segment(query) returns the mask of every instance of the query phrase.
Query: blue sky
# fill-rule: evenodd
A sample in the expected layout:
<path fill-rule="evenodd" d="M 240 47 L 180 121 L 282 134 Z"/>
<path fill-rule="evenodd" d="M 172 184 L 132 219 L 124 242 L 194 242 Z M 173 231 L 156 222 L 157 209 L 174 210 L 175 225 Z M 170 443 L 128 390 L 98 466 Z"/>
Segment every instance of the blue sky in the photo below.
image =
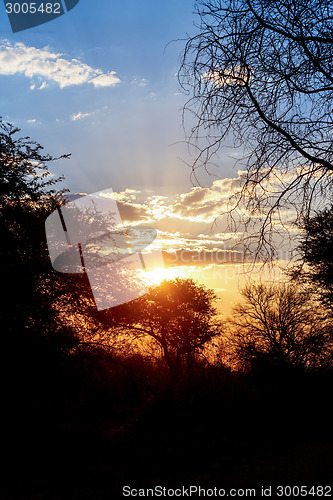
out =
<path fill-rule="evenodd" d="M 190 187 L 190 173 L 183 161 L 190 161 L 185 144 L 180 111 L 185 98 L 180 92 L 176 74 L 179 63 L 179 55 L 184 45 L 183 41 L 175 41 L 194 31 L 194 0 L 129 0 L 125 2 L 109 0 L 80 0 L 78 6 L 62 17 L 41 26 L 13 34 L 3 6 L 0 4 L 0 35 L 3 55 L 0 68 L 0 107 L 2 116 L 21 127 L 23 132 L 41 143 L 49 153 L 55 154 L 72 152 L 71 161 L 56 165 L 55 170 L 65 175 L 67 187 L 74 191 L 90 192 L 111 187 L 115 190 L 130 188 L 176 192 L 181 184 L 182 188 Z M 41 59 L 44 64 L 46 59 L 60 63 L 67 62 L 69 74 L 73 60 L 105 75 L 114 74 L 114 84 L 102 86 L 88 83 L 89 78 L 80 83 L 57 81 L 56 73 L 39 72 Z M 13 70 L 7 57 L 16 58 L 16 65 Z"/>

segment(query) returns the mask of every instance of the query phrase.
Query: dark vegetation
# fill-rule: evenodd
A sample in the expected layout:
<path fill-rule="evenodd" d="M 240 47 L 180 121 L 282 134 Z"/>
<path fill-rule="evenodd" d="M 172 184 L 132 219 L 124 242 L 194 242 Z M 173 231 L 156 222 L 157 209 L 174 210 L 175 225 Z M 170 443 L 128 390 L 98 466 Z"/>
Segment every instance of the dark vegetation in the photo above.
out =
<path fill-rule="evenodd" d="M 306 287 L 257 285 L 244 290 L 244 303 L 238 306 L 230 323 L 217 319 L 214 292 L 190 280 L 166 282 L 145 296 L 124 306 L 98 313 L 94 308 L 88 282 L 84 276 L 59 274 L 52 269 L 47 252 L 44 228 L 45 217 L 65 201 L 65 195 L 54 188 L 56 180 L 49 176 L 48 165 L 52 158 L 43 154 L 40 146 L 27 139 L 17 139 L 18 130 L 1 121 L 0 170 L 2 293 L 1 304 L 2 435 L 1 442 L 2 466 L 1 499 L 101 499 L 120 498 L 123 484 L 139 487 L 195 485 L 244 488 L 278 484 L 329 484 L 332 476 L 332 428 L 329 402 L 333 383 L 331 319 L 327 302 L 314 302 Z"/>

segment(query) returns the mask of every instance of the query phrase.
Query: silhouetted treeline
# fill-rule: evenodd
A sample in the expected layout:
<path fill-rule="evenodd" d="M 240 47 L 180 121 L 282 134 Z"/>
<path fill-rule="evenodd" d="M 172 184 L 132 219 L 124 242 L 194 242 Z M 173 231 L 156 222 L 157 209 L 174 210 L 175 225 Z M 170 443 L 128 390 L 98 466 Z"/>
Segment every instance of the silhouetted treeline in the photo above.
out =
<path fill-rule="evenodd" d="M 122 499 L 121 489 L 124 484 L 146 487 L 160 484 L 171 487 L 194 484 L 209 487 L 249 487 L 266 484 L 328 484 L 331 478 L 332 432 L 328 403 L 332 386 L 332 341 L 330 317 L 319 302 L 314 303 L 308 292 L 294 286 L 255 286 L 244 291 L 244 302 L 238 306 L 231 321 L 221 320 L 215 307 L 215 292 L 191 280 L 176 280 L 165 283 L 130 304 L 98 313 L 94 307 L 88 283 L 84 275 L 63 275 L 52 270 L 46 248 L 44 222 L 49 213 L 65 202 L 65 193 L 57 192 L 54 178 L 50 177 L 47 165 L 53 158 L 42 154 L 41 147 L 27 139 L 17 139 L 17 129 L 1 121 L 0 146 L 0 220 L 3 296 L 1 300 L 2 341 L 1 345 L 3 438 L 1 449 L 5 464 L 0 488 L 3 499 Z"/>

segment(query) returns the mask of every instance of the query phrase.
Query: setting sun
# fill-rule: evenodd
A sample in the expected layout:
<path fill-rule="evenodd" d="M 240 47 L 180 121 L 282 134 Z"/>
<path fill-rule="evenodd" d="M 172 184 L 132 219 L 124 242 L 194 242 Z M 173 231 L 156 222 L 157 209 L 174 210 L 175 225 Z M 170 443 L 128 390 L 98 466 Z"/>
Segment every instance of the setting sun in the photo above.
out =
<path fill-rule="evenodd" d="M 160 283 L 165 280 L 171 280 L 182 275 L 181 271 L 177 268 L 170 268 L 158 267 L 154 269 L 149 271 L 143 271 L 142 274 L 144 280 L 150 285 L 156 285 Z"/>

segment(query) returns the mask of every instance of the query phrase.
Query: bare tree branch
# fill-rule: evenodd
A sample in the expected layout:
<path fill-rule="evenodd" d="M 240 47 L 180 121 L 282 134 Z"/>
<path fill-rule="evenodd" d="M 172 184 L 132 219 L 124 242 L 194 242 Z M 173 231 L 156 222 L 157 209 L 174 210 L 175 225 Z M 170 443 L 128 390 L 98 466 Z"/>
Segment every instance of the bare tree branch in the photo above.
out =
<path fill-rule="evenodd" d="M 229 209 L 231 225 L 240 221 L 238 212 L 242 206 L 245 217 L 241 223 L 258 227 L 258 219 L 265 223 L 254 236 L 258 243 L 258 249 L 271 253 L 274 220 L 283 221 L 282 212 L 288 209 L 294 211 L 294 224 L 310 216 L 319 205 L 320 200 L 324 206 L 332 192 L 333 152 L 333 115 L 332 110 L 333 84 L 333 0 L 307 2 L 303 0 L 283 0 L 277 3 L 266 0 L 202 0 L 197 2 L 198 33 L 187 40 L 181 59 L 179 82 L 189 98 L 184 108 L 184 124 L 189 111 L 196 121 L 188 135 L 189 143 L 195 146 L 196 155 L 191 168 L 195 179 L 199 168 L 209 169 L 215 156 L 223 146 L 231 144 L 243 150 L 243 158 L 239 162 L 244 171 L 240 190 L 232 196 Z"/>

